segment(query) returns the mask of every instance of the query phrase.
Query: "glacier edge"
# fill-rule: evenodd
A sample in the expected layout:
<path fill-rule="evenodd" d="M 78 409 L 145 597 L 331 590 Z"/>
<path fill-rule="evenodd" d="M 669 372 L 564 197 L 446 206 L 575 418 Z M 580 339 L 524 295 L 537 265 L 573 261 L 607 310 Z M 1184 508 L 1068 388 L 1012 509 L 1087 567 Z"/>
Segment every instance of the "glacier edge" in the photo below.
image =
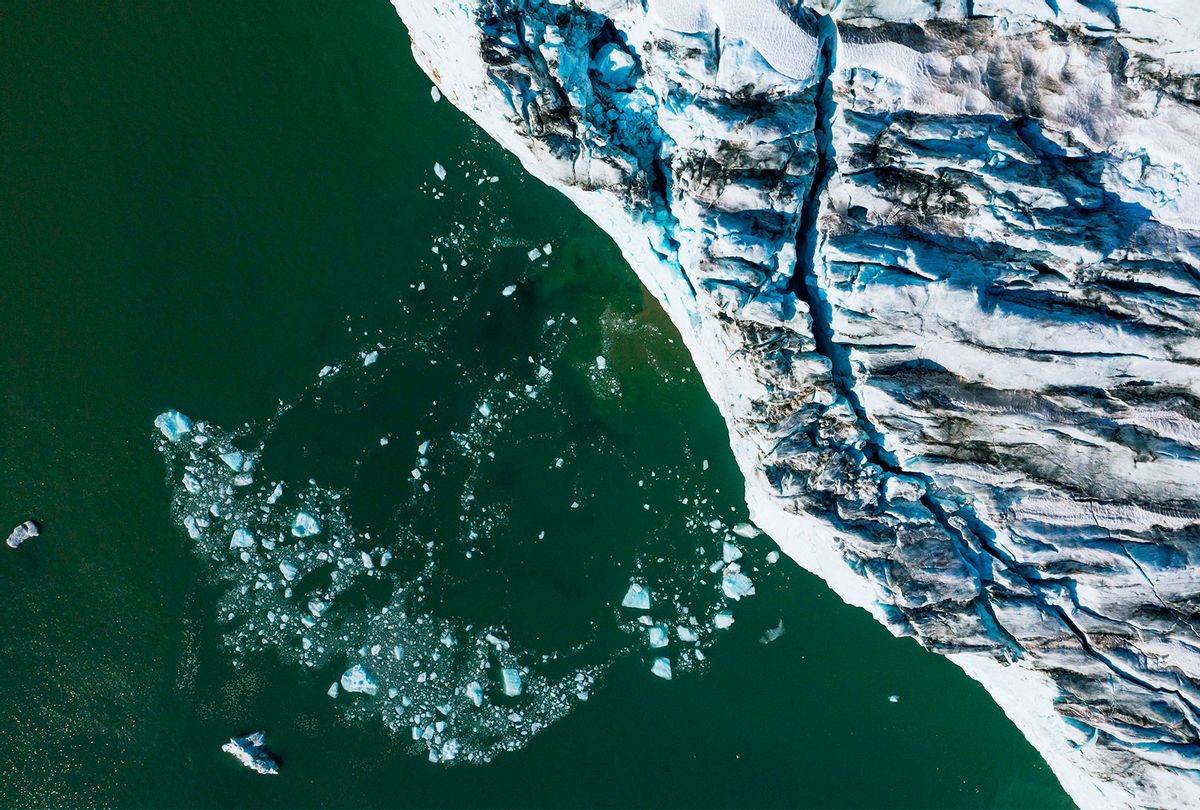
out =
<path fill-rule="evenodd" d="M 1001 12 L 990 2 L 951 4 L 845 2 L 835 11 L 820 3 L 593 0 L 393 0 L 412 37 L 416 58 L 445 94 L 543 181 L 557 188 L 616 240 L 628 262 L 675 322 L 726 422 L 754 520 L 794 559 L 891 629 L 946 655 L 988 688 L 1082 807 L 1193 806 L 1200 802 L 1195 635 L 1190 626 L 1200 435 L 1194 415 L 1198 320 L 1187 308 L 1197 293 L 1196 241 L 1200 128 L 1193 111 L 1196 63 L 1168 42 L 1153 45 L 1153 15 L 1104 3 L 1018 4 L 1020 11 Z M 857 381 L 840 392 L 835 361 L 821 351 L 818 324 L 792 286 L 809 197 L 819 202 L 813 275 Z M 816 108 L 822 82 L 821 28 L 836 19 L 839 60 L 828 66 L 839 105 L 830 148 L 840 163 L 825 189 L 813 180 L 820 150 Z M 627 51 L 636 77 L 609 77 L 590 61 L 593 42 Z M 1065 474 L 1021 457 L 1031 447 L 1066 458 Z M 1070 465 L 1090 470 L 1107 460 L 1113 469 L 1081 484 Z M 991 57 L 947 56 L 957 38 Z M 1015 69 L 1019 91 L 990 80 Z M 1129 379 L 1155 387 L 1151 393 L 1123 387 Z M 1167 494 L 1141 503 L 1150 486 Z M 1155 544 L 1169 530 L 1179 542 Z"/>

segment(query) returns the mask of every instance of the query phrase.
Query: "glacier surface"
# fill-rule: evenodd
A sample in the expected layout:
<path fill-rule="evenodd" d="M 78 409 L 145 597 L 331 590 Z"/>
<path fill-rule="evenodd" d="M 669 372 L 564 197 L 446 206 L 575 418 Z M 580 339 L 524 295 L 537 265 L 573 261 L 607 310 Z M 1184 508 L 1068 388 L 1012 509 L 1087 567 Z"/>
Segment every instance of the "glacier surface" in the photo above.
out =
<path fill-rule="evenodd" d="M 949 657 L 985 685 L 1083 807 L 1200 806 L 1200 639 L 1195 628 L 1200 530 L 1200 181 L 1200 20 L 1182 0 L 395 0 L 419 61 L 447 97 L 519 158 L 529 172 L 558 188 L 611 235 L 678 328 L 727 423 L 754 519 L 792 557 L 889 628 Z M 729 560 L 726 594 L 750 588 Z"/>

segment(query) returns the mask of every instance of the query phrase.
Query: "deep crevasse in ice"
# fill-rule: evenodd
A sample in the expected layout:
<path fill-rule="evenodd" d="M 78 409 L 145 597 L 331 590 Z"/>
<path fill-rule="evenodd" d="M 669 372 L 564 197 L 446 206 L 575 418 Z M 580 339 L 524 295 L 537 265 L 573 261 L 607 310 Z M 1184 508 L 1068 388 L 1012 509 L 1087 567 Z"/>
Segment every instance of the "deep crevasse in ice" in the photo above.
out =
<path fill-rule="evenodd" d="M 985 684 L 1083 806 L 1193 806 L 1200 802 L 1200 640 L 1194 627 L 1200 472 L 1200 272 L 1196 236 L 1200 223 L 1200 34 L 1184 0 L 1130 3 L 1105 0 L 804 0 L 393 0 L 412 35 L 415 54 L 446 96 L 607 230 L 674 319 L 726 420 L 754 515 L 786 552 L 892 629 L 950 657 Z"/>

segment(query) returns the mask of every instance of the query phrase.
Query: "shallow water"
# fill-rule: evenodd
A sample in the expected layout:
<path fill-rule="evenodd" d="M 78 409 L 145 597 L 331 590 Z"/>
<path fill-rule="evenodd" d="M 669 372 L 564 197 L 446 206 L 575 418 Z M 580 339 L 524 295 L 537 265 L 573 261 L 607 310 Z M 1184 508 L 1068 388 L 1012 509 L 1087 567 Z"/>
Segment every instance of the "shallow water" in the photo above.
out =
<path fill-rule="evenodd" d="M 785 559 L 768 565 L 769 540 L 736 538 L 757 593 L 734 603 L 720 593 L 720 541 L 746 514 L 722 424 L 672 329 L 606 238 L 555 193 L 537 184 L 443 100 L 435 105 L 389 4 L 29 5 L 0 15 L 1 310 L 7 327 L 0 359 L 0 523 L 40 518 L 44 535 L 0 557 L 0 582 L 8 608 L 0 622 L 0 802 L 6 805 L 269 806 L 359 805 L 414 806 L 1070 806 L 1048 770 L 980 688 L 947 662 L 894 638 Z M 432 655 L 449 627 L 461 652 L 485 631 L 512 643 L 505 660 L 484 640 L 489 667 L 450 654 L 411 670 L 375 663 L 383 687 L 440 700 L 420 672 L 481 680 L 484 707 L 523 715 L 510 725 L 480 724 L 458 690 L 464 750 L 488 750 L 488 764 L 433 764 L 385 697 L 325 693 L 358 655 L 370 666 L 382 607 L 406 611 L 408 643 Z M 256 535 L 283 534 L 276 551 L 257 546 L 249 563 L 222 543 L 188 538 L 181 457 L 154 430 L 153 417 L 172 406 L 207 424 L 215 441 L 260 454 L 247 483 L 220 498 L 254 516 Z M 308 660 L 299 633 L 263 629 L 283 598 L 242 595 L 239 577 L 277 570 L 296 509 L 319 512 L 327 542 L 336 527 L 354 582 L 329 607 L 339 624 Z M 653 677 L 644 629 L 620 603 L 633 577 L 651 586 L 654 617 L 674 627 L 696 616 L 705 660 L 671 634 L 672 682 Z M 284 765 L 280 777 L 256 776 L 219 750 L 226 738 L 261 728 Z M 496 669 L 522 668 L 523 695 L 503 696 Z M 735 614 L 729 630 L 710 629 L 719 609 Z M 286 493 L 265 513 L 265 497 L 278 480 Z M 759 641 L 782 620 L 786 632 L 768 645 Z"/>

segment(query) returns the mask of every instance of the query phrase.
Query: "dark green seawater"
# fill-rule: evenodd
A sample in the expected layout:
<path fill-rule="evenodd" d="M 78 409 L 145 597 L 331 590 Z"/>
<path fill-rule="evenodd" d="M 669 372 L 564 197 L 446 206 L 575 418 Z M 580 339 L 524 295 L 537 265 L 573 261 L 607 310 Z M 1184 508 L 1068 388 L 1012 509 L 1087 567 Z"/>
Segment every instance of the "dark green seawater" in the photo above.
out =
<path fill-rule="evenodd" d="M 18 551 L 0 547 L 0 804 L 7 806 L 626 806 L 1069 807 L 1069 802 L 1041 760 L 978 686 L 952 665 L 885 631 L 788 561 L 766 565 L 767 537 L 742 543 L 758 594 L 731 606 L 737 622 L 718 636 L 702 666 L 664 683 L 648 673 L 649 654 L 615 606 L 635 573 L 700 608 L 717 592 L 706 564 L 720 540 L 706 524 L 745 520 L 740 481 L 719 419 L 671 327 L 603 235 L 444 102 L 434 104 L 390 4 L 378 3 L 0 3 L 0 529 L 35 516 L 45 532 Z M 350 716 L 324 693 L 345 660 L 304 668 L 276 651 L 236 653 L 217 604 L 230 593 L 219 567 L 197 554 L 172 509 L 179 472 L 163 461 L 152 419 L 169 406 L 262 442 L 266 478 L 337 489 L 358 532 L 427 538 L 439 565 L 425 607 L 457 621 L 501 624 L 533 654 L 576 649 L 605 669 L 589 698 L 518 749 L 484 765 L 432 765 L 375 717 Z M 284 765 L 280 777 L 256 776 L 219 750 L 228 737 L 261 728 Z M 431 439 L 427 494 L 411 478 L 418 442 Z M 768 646 L 759 637 L 782 618 L 788 632 Z M 532 262 L 526 252 L 549 242 L 555 252 Z M 360 356 L 380 344 L 380 361 L 364 369 Z M 497 416 L 480 422 L 475 407 L 487 399 Z"/>

